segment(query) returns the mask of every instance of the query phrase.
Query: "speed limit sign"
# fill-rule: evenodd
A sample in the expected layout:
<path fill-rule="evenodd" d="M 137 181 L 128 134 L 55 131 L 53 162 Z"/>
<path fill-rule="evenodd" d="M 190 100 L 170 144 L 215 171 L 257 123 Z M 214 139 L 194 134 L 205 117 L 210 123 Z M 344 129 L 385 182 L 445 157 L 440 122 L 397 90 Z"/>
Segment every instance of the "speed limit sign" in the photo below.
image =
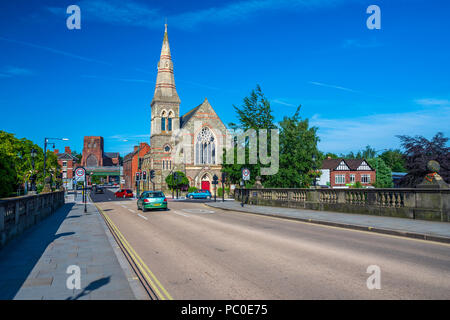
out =
<path fill-rule="evenodd" d="M 85 169 L 81 167 L 80 167 L 75 170 L 75 177 L 76 181 L 84 181 L 85 179 Z"/>
<path fill-rule="evenodd" d="M 242 171 L 242 179 L 245 180 L 250 180 L 250 170 L 248 168 L 244 168 Z"/>

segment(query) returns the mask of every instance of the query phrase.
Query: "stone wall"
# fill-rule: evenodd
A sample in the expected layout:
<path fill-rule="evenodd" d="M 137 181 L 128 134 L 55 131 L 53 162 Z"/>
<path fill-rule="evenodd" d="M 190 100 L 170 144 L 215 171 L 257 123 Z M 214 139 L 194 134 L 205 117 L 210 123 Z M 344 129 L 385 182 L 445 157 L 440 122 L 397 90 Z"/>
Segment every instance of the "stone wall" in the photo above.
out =
<path fill-rule="evenodd" d="M 433 189 L 319 189 L 235 189 L 235 199 L 241 201 L 243 195 L 245 203 L 250 204 L 329 211 L 396 217 L 426 220 L 450 222 L 450 190 Z"/>
<path fill-rule="evenodd" d="M 8 241 L 20 234 L 30 227 L 36 224 L 43 219 L 54 212 L 64 204 L 64 191 L 57 191 L 59 192 L 45 193 L 37 195 L 31 195 L 13 198 L 1 199 L 0 202 L 0 248 L 4 246 Z"/>

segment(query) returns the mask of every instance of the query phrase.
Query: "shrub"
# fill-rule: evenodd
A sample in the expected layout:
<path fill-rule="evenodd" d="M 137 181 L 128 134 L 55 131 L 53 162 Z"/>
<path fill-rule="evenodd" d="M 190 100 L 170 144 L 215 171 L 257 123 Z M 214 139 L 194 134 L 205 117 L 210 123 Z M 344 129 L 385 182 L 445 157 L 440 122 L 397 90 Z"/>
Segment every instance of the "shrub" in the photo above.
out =
<path fill-rule="evenodd" d="M 219 187 L 217 190 L 217 195 L 220 197 L 222 197 L 223 191 L 222 187 Z M 226 195 L 229 196 L 230 192 L 230 188 L 227 188 L 226 186 L 225 191 Z"/>
<path fill-rule="evenodd" d="M 361 182 L 359 181 L 358 181 L 354 184 L 353 188 L 359 188 L 357 189 L 362 188 L 363 188 L 363 186 Z"/>
<path fill-rule="evenodd" d="M 193 186 L 188 188 L 188 193 L 194 192 L 199 189 Z"/>

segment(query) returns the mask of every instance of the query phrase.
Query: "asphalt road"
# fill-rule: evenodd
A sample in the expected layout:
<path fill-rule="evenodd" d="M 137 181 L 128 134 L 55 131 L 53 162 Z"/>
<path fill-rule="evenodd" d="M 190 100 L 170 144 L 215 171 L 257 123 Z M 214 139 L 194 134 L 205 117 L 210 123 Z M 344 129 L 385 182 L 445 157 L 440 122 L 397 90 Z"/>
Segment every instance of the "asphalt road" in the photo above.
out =
<path fill-rule="evenodd" d="M 446 244 L 311 224 L 275 218 L 209 208 L 198 201 L 169 201 L 169 211 L 137 211 L 136 200 L 126 199 L 115 199 L 111 191 L 106 190 L 104 194 L 92 195 L 93 200 L 113 222 L 164 287 L 174 299 L 450 299 L 450 245 Z M 368 289 L 366 282 L 371 273 L 367 273 L 367 268 L 374 265 L 380 268 L 380 289 Z"/>

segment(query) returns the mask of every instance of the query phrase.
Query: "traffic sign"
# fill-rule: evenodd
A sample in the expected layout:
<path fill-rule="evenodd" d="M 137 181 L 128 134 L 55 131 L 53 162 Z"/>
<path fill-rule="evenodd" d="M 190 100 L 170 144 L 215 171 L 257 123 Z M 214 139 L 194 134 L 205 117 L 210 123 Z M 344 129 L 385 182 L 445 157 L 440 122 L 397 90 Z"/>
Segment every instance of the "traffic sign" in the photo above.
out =
<path fill-rule="evenodd" d="M 250 180 L 250 170 L 248 168 L 244 168 L 242 171 L 242 179 L 245 180 Z"/>
<path fill-rule="evenodd" d="M 78 181 L 83 181 L 85 180 L 85 176 L 86 172 L 84 168 L 80 167 L 78 167 L 75 171 L 75 180 Z"/>

